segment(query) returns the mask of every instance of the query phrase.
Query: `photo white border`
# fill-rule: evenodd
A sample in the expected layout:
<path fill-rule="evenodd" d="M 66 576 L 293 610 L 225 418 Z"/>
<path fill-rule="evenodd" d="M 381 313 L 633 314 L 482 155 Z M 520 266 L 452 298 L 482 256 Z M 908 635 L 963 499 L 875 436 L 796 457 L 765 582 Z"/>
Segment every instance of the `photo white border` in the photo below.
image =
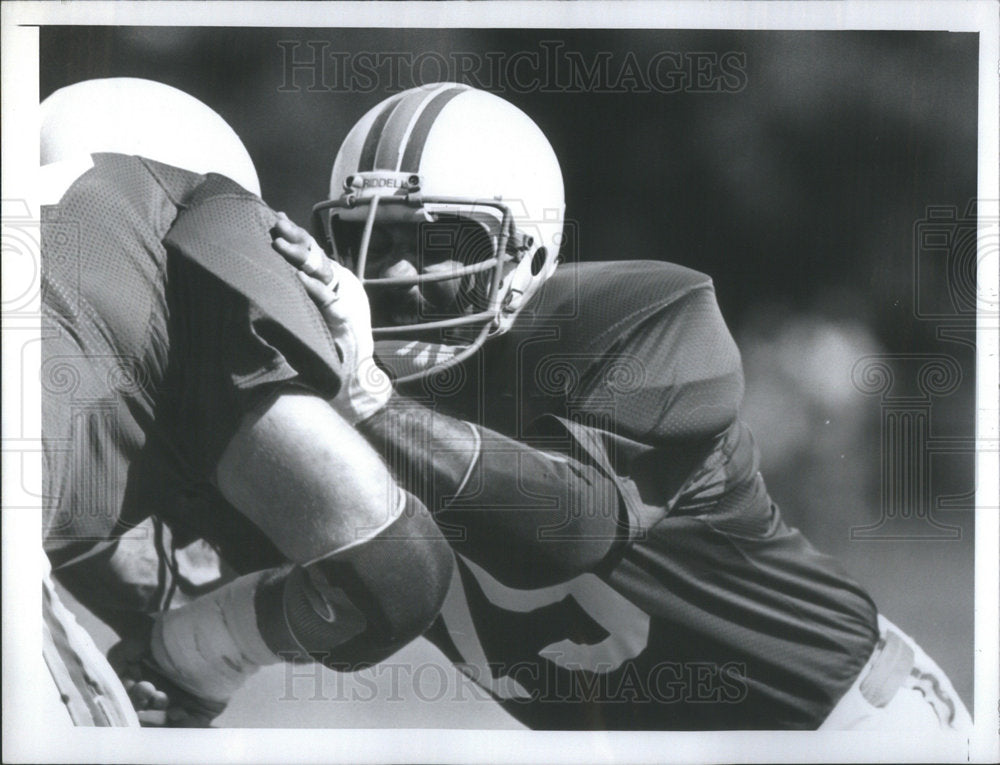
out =
<path fill-rule="evenodd" d="M 38 711 L 32 690 L 44 669 L 39 649 L 41 607 L 37 571 L 40 513 L 5 512 L 17 499 L 24 476 L 34 486 L 41 472 L 39 391 L 29 371 L 37 361 L 37 327 L 33 362 L 27 342 L 32 322 L 3 314 L 3 751 L 5 761 L 202 762 L 378 762 L 389 761 L 582 763 L 587 762 L 926 761 L 955 759 L 956 752 L 935 749 L 911 734 L 714 732 L 705 734 L 683 733 L 384 730 L 377 731 L 224 729 L 208 731 L 53 729 Z M 985 301 L 997 302 L 998 240 L 998 71 L 1000 31 L 997 3 L 986 0 L 850 2 L 546 2 L 446 3 L 98 2 L 9 2 L 2 5 L 2 183 L 5 219 L 21 199 L 37 219 L 38 93 L 38 26 L 45 24 L 303 27 L 525 27 L 724 29 L 890 29 L 980 32 L 979 160 L 980 259 L 978 285 Z M 998 323 L 981 321 L 977 336 L 977 461 L 975 683 L 976 736 L 960 759 L 987 762 L 1000 758 L 998 702 L 1000 683 L 998 538 L 1000 534 L 1000 494 L 997 483 L 998 411 Z M 18 283 L 18 263 L 6 277 Z M 24 402 L 18 411 L 9 402 Z"/>

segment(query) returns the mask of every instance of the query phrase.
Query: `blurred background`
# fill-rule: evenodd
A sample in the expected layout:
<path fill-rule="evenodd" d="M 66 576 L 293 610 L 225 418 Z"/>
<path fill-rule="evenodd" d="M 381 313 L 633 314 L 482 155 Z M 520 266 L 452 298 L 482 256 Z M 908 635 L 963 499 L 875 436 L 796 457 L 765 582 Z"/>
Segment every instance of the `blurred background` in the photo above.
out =
<path fill-rule="evenodd" d="M 305 225 L 312 205 L 326 197 L 329 171 L 340 142 L 360 115 L 393 92 L 443 78 L 487 87 L 521 107 L 543 128 L 561 160 L 567 191 L 567 214 L 577 228 L 565 258 L 583 260 L 664 259 L 709 273 L 744 357 L 747 379 L 746 417 L 755 432 L 772 495 L 817 547 L 837 557 L 872 594 L 881 611 L 916 638 L 944 668 L 971 709 L 973 686 L 973 523 L 975 396 L 975 223 L 968 218 L 976 192 L 978 42 L 975 34 L 888 32 L 736 32 L 732 31 L 312 29 L 42 27 L 40 36 L 41 98 L 64 85 L 93 77 L 136 76 L 172 84 L 211 105 L 235 128 L 255 160 L 266 201 Z M 290 677 L 285 667 L 259 676 L 220 721 L 224 725 L 517 727 L 505 714 L 449 673 L 449 692 L 436 699 L 437 672 L 397 682 L 384 672 L 364 678 Z M 417 643 L 397 658 L 400 665 L 440 662 L 432 647 Z"/>

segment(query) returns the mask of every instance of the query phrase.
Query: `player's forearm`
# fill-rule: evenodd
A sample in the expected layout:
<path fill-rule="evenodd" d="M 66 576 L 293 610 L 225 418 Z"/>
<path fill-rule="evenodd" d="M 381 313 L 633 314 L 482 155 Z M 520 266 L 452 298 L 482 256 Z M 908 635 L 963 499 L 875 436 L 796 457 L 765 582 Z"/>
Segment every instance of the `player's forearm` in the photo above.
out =
<path fill-rule="evenodd" d="M 158 617 L 152 633 L 151 651 L 155 669 L 182 690 L 210 703 L 223 704 L 259 667 L 281 661 L 316 661 L 339 671 L 355 671 L 382 660 L 424 632 L 438 614 L 452 577 L 453 555 L 423 506 L 412 495 L 405 495 L 396 519 L 383 529 L 305 565 L 288 565 L 243 576 Z"/>
<path fill-rule="evenodd" d="M 627 523 L 619 494 L 611 478 L 597 468 L 561 454 L 540 450 L 482 427 L 444 415 L 398 396 L 383 410 L 358 427 L 382 455 L 398 482 L 425 502 L 446 537 L 457 550 L 494 571 L 506 571 L 506 583 L 539 586 L 592 570 L 608 555 L 617 542 L 627 536 Z"/>

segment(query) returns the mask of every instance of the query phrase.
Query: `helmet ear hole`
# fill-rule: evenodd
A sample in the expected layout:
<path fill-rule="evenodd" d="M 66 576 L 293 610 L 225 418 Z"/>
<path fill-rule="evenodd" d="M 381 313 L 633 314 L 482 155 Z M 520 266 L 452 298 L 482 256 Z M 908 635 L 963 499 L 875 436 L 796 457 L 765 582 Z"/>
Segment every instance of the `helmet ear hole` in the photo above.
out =
<path fill-rule="evenodd" d="M 547 257 L 547 251 L 544 246 L 538 248 L 533 255 L 530 268 L 532 276 L 536 276 L 543 270 Z"/>

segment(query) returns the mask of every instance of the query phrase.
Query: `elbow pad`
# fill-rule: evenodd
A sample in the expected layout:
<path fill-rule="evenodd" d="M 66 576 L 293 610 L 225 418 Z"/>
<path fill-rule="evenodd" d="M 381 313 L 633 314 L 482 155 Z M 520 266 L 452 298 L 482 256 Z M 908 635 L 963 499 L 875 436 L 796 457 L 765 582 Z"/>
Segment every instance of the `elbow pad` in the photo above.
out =
<path fill-rule="evenodd" d="M 399 483 L 422 498 L 454 549 L 472 559 L 509 587 L 536 588 L 561 582 L 597 567 L 618 542 L 628 538 L 628 517 L 618 490 L 610 476 L 596 466 L 562 454 L 543 451 L 490 430 L 399 399 L 358 428 L 377 447 Z"/>
<path fill-rule="evenodd" d="M 407 503 L 401 515 L 374 536 L 344 548 L 306 566 L 290 566 L 260 583 L 256 593 L 258 614 L 280 614 L 284 617 L 258 626 L 271 649 L 286 660 L 317 661 L 337 671 L 355 671 L 381 661 L 424 632 L 437 616 L 448 590 L 454 566 L 453 553 L 424 506 L 411 495 L 406 495 Z"/>

